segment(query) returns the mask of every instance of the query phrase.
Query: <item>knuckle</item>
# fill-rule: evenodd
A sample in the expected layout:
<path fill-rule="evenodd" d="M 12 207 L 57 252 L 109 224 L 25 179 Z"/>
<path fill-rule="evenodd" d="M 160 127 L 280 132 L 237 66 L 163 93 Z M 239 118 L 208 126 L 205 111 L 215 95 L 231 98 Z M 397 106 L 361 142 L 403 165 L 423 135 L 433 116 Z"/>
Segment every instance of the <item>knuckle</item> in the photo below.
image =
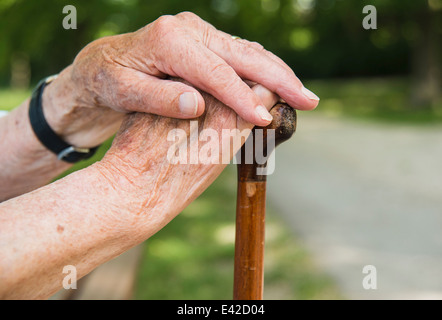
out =
<path fill-rule="evenodd" d="M 212 76 L 216 77 L 217 79 L 224 78 L 230 78 L 232 74 L 232 68 L 228 65 L 224 63 L 218 63 L 213 65 L 212 65 L 209 70 L 209 74 Z"/>
<path fill-rule="evenodd" d="M 175 27 L 175 17 L 174 17 L 170 15 L 164 15 L 155 20 L 154 24 L 154 28 L 161 33 L 170 31 L 172 29 Z"/>
<path fill-rule="evenodd" d="M 254 45 L 250 45 L 250 43 L 244 43 L 244 44 L 241 49 L 242 54 L 246 55 L 247 56 L 256 56 L 257 52 L 257 50 Z"/>
<path fill-rule="evenodd" d="M 158 48 L 161 48 L 161 44 L 168 44 L 176 38 L 176 33 L 178 30 L 177 23 L 177 19 L 173 16 L 169 15 L 165 15 L 160 17 L 156 20 L 153 23 L 150 35 L 152 40 L 158 45 Z"/>
<path fill-rule="evenodd" d="M 188 11 L 183 11 L 185 12 L 178 13 L 176 16 L 176 17 L 181 18 L 185 20 L 195 20 L 200 19 L 197 15 L 193 13 Z"/>
<path fill-rule="evenodd" d="M 257 42 L 249 42 L 250 46 L 251 46 L 256 50 L 264 52 L 267 50 L 264 47 L 264 46 Z"/>
<path fill-rule="evenodd" d="M 226 92 L 227 91 L 235 89 L 236 90 L 238 86 L 238 82 L 239 78 L 233 68 L 227 64 L 223 63 L 219 63 L 210 67 L 209 72 L 209 77 L 214 80 L 214 82 L 219 90 Z"/>
<path fill-rule="evenodd" d="M 213 29 L 214 27 L 194 13 L 187 11 L 177 14 L 175 17 L 184 22 L 188 27 L 192 27 L 195 29 L 199 30 L 203 30 L 204 32 L 208 32 L 208 29 Z"/>
<path fill-rule="evenodd" d="M 255 55 L 255 57 L 257 53 L 266 55 L 269 53 L 264 47 L 264 46 L 257 42 L 251 41 L 249 41 L 245 39 L 239 39 L 234 41 L 240 44 L 241 44 L 241 49 L 243 54 L 246 55 Z"/>

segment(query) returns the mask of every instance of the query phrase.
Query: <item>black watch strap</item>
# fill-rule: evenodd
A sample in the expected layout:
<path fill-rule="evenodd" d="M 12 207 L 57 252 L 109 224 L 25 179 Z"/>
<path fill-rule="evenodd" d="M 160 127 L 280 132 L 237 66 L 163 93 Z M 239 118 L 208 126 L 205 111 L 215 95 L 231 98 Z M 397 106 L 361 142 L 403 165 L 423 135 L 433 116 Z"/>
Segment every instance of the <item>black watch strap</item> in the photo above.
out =
<path fill-rule="evenodd" d="M 42 96 L 45 86 L 51 82 L 54 77 L 49 77 L 39 82 L 32 95 L 29 108 L 29 117 L 32 128 L 37 137 L 46 148 L 56 154 L 59 160 L 62 160 L 66 162 L 73 163 L 90 158 L 94 155 L 98 147 L 90 148 L 79 148 L 69 145 L 58 136 L 52 129 L 47 122 L 44 115 L 42 107 Z"/>

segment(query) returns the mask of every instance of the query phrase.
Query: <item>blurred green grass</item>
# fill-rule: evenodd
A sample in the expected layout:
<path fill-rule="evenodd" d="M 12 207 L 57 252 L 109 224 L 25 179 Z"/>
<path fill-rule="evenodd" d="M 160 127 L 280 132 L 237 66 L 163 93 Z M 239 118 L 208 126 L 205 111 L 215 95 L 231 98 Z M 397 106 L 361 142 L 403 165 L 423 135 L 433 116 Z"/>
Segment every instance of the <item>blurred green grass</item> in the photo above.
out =
<path fill-rule="evenodd" d="M 0 88 L 0 110 L 11 110 L 13 109 L 19 105 L 28 98 L 29 98 L 31 94 L 31 90 L 12 89 L 8 88 Z"/>
<path fill-rule="evenodd" d="M 419 107 L 412 106 L 411 97 L 412 84 L 410 79 L 406 78 L 371 78 L 369 79 L 343 79 L 321 80 L 306 81 L 305 85 L 317 94 L 321 99 L 318 107 L 315 112 L 337 117 L 343 116 L 353 118 L 379 122 L 420 124 L 435 123 L 440 123 L 442 120 L 442 101 L 436 101 L 433 106 Z"/>

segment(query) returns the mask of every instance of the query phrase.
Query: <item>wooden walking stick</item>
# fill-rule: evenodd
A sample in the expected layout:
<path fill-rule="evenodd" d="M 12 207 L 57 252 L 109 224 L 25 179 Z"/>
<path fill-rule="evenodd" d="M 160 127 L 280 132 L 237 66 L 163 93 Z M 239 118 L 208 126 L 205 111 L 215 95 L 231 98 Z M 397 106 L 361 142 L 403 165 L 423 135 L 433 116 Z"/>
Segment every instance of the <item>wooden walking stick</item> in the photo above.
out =
<path fill-rule="evenodd" d="M 265 220 L 266 190 L 266 175 L 257 175 L 257 168 L 264 168 L 267 164 L 259 164 L 256 160 L 256 137 L 263 138 L 263 150 L 258 150 L 268 157 L 273 150 L 269 150 L 266 145 L 268 129 L 274 129 L 275 139 L 275 146 L 290 138 L 296 129 L 296 111 L 286 104 L 277 103 L 270 111 L 273 117 L 272 123 L 265 128 L 256 127 L 251 131 L 254 136 L 253 143 L 253 154 L 252 161 L 246 161 L 246 144 L 241 148 L 241 161 L 238 165 L 238 178 L 236 224 L 234 274 L 234 290 L 233 299 L 238 300 L 261 300 L 263 296 L 263 274 L 264 242 Z M 263 130 L 263 136 L 257 134 L 257 130 Z"/>

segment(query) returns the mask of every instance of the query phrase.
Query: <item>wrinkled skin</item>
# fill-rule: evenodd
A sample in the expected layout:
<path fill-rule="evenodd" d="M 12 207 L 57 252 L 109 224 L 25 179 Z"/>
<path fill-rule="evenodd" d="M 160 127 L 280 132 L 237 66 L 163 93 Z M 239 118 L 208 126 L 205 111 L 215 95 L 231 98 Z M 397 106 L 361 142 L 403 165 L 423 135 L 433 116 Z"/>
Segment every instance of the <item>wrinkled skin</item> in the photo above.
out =
<path fill-rule="evenodd" d="M 280 97 L 297 109 L 309 110 L 315 108 L 319 99 L 303 87 L 291 69 L 278 58 L 254 42 L 233 39 L 191 13 L 182 13 L 175 16 L 164 16 L 136 32 L 100 39 L 91 43 L 79 53 L 72 65 L 67 67 L 43 92 L 43 106 L 46 119 L 55 132 L 68 143 L 77 147 L 93 147 L 105 141 L 122 125 L 111 148 L 102 161 L 47 185 L 49 181 L 69 167 L 39 142 L 27 121 L 28 100 L 1 121 L 0 134 L 2 143 L 0 200 L 8 200 L 0 203 L 0 247 L 0 298 L 45 298 L 59 290 L 64 276 L 61 271 L 65 265 L 76 265 L 79 279 L 101 264 L 115 257 L 156 233 L 209 186 L 227 165 L 223 164 L 171 164 L 166 156 L 172 143 L 166 139 L 171 129 L 182 128 L 190 139 L 189 120 L 178 120 L 155 115 L 184 119 L 198 118 L 200 131 L 208 127 L 222 136 L 222 129 L 251 129 L 254 125 L 266 125 L 270 120 L 258 110 L 269 109 Z M 188 114 L 184 112 L 181 95 L 189 92 L 197 97 L 197 108 Z M 220 140 L 220 153 L 231 159 L 241 144 L 224 151 Z M 168 76 L 183 78 L 188 82 L 175 81 Z M 212 97 L 199 90 L 210 93 Z"/>
<path fill-rule="evenodd" d="M 126 203 L 132 209 L 130 214 L 141 220 L 148 219 L 165 219 L 164 222 L 168 222 L 180 212 L 206 189 L 222 171 L 226 165 L 222 163 L 221 155 L 227 155 L 230 161 L 246 139 L 239 134 L 250 132 L 254 125 L 241 119 L 234 111 L 207 94 L 202 93 L 207 107 L 205 113 L 198 118 L 198 129 L 200 137 L 203 130 L 209 128 L 215 130 L 219 136 L 219 148 L 220 156 L 219 164 L 171 164 L 167 157 L 168 150 L 174 142 L 167 141 L 167 136 L 172 129 L 183 129 L 187 135 L 187 139 L 183 139 L 180 143 L 187 143 L 188 156 L 195 142 L 189 143 L 190 131 L 190 120 L 182 120 L 139 113 L 128 115 L 124 121 L 115 139 L 111 148 L 101 162 L 100 167 L 104 175 L 108 177 L 115 189 L 125 191 L 123 198 L 127 199 Z M 277 96 L 263 89 L 259 84 L 251 88 L 260 95 L 268 110 L 277 102 Z M 233 137 L 230 145 L 223 143 L 223 139 L 231 139 L 222 135 L 222 129 L 239 129 Z M 145 209 L 153 207 L 158 216 L 151 215 L 147 217 L 144 215 Z M 199 141 L 198 146 L 198 152 L 204 146 L 205 142 Z"/>
<path fill-rule="evenodd" d="M 230 35 L 218 30 L 191 12 L 184 12 L 174 16 L 163 16 L 145 27 L 135 32 L 99 40 L 86 47 L 78 56 L 74 62 L 73 75 L 74 82 L 79 84 L 80 92 L 89 90 L 90 94 L 85 95 L 85 104 L 90 105 L 94 103 L 109 106 L 120 111 L 140 111 L 181 118 L 182 114 L 178 106 L 178 95 L 183 92 L 193 92 L 197 94 L 200 106 L 195 114 L 188 114 L 187 119 L 201 114 L 204 110 L 204 102 L 201 95 L 191 86 L 162 79 L 167 75 L 184 79 L 197 88 L 209 93 L 222 102 L 232 108 L 247 121 L 260 125 L 268 124 L 254 114 L 254 108 L 261 103 L 260 99 L 241 79 L 247 79 L 263 85 L 293 106 L 302 109 L 313 109 L 318 102 L 307 98 L 300 91 L 302 84 L 290 68 L 282 60 L 266 50 L 260 44 L 243 40 L 233 40 Z"/>
<path fill-rule="evenodd" d="M 65 276 L 62 272 L 64 265 L 74 265 L 77 270 L 77 277 L 81 278 L 98 266 L 145 240 L 157 232 L 203 192 L 225 168 L 226 164 L 171 164 L 166 156 L 173 142 L 166 139 L 171 129 L 183 129 L 187 134 L 180 142 L 187 141 L 191 134 L 189 124 L 191 120 L 180 120 L 141 113 L 135 113 L 126 116 L 112 146 L 103 159 L 95 164 L 48 185 L 0 204 L 0 245 L 2 253 L 0 260 L 0 297 L 12 299 L 26 299 L 47 298 L 61 288 L 62 281 Z M 222 129 L 238 129 L 238 134 L 245 129 L 250 129 L 254 126 L 238 117 L 234 111 L 207 94 L 203 94 L 207 106 L 205 114 L 198 118 L 199 132 L 207 128 L 213 129 L 222 138 Z M 253 89 L 261 98 L 268 110 L 279 98 L 257 84 Z M 219 140 L 219 154 L 227 154 L 230 160 L 242 144 L 234 144 L 233 148 L 221 149 L 224 144 Z M 199 143 L 198 151 L 204 147 L 205 143 Z M 240 140 L 238 135 L 233 140 Z M 189 144 L 187 150 L 193 147 Z"/>
<path fill-rule="evenodd" d="M 260 44 L 242 39 L 234 40 L 230 35 L 218 30 L 191 12 L 184 12 L 174 16 L 163 16 L 135 32 L 98 39 L 87 46 L 79 53 L 71 66 L 67 67 L 45 91 L 43 98 L 45 107 L 48 111 L 50 125 L 68 142 L 80 147 L 92 146 L 102 142 L 103 138 L 114 133 L 122 118 L 122 113 L 135 112 L 143 112 L 184 119 L 193 118 L 202 114 L 205 108 L 204 99 L 197 89 L 207 92 L 234 110 L 245 120 L 256 125 L 267 125 L 271 120 L 271 116 L 264 110 L 269 119 L 257 111 L 262 104 L 261 99 L 246 85 L 246 80 L 260 84 L 286 101 L 292 107 L 303 110 L 311 110 L 317 106 L 319 98 L 304 88 L 301 82 L 290 68 L 278 57 L 263 48 Z M 185 100 L 188 107 L 193 104 L 196 108 L 183 108 L 181 97 L 185 93 L 191 93 Z M 188 81 L 190 85 L 172 81 L 167 77 L 178 77 Z"/>

